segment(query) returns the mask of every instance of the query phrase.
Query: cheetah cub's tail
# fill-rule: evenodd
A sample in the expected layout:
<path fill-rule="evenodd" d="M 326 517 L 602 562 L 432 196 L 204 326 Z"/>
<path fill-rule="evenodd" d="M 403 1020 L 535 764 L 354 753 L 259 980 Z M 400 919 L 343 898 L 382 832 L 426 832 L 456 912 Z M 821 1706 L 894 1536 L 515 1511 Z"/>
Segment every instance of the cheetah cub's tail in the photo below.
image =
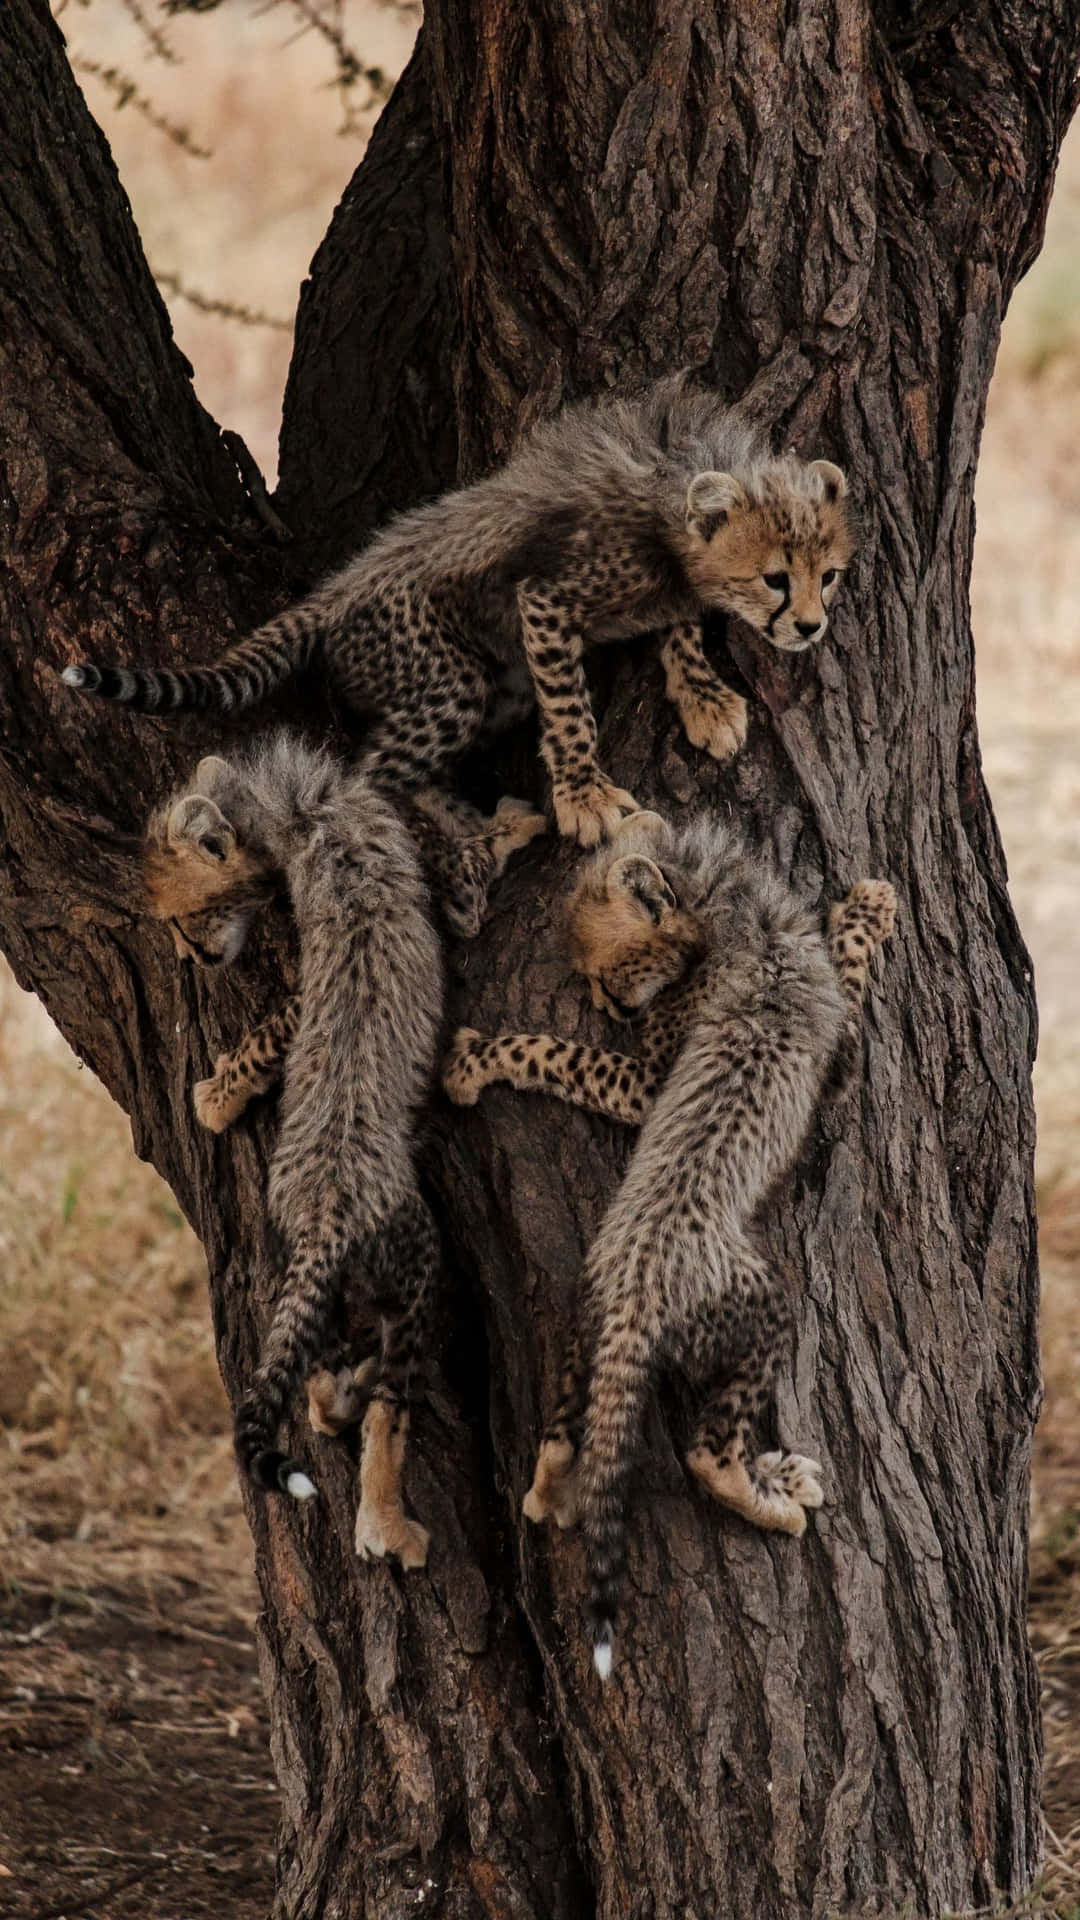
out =
<path fill-rule="evenodd" d="M 254 1484 L 270 1492 L 283 1492 L 303 1501 L 312 1498 L 317 1491 L 302 1463 L 276 1449 L 277 1432 L 294 1389 L 309 1372 L 326 1332 L 341 1262 L 337 1248 L 318 1245 L 292 1258 L 263 1346 L 254 1382 L 238 1411 L 235 1426 L 235 1446 L 240 1466 Z"/>
<path fill-rule="evenodd" d="M 594 1666 L 601 1680 L 609 1678 L 613 1663 L 615 1622 L 625 1575 L 628 1496 L 635 1455 L 652 1374 L 652 1355 L 643 1329 L 632 1320 L 613 1318 L 601 1328 L 591 1377 L 583 1447 L 579 1463 L 580 1511 L 585 1538 L 589 1588 L 589 1614 Z"/>
<path fill-rule="evenodd" d="M 177 669 L 150 669 L 78 664 L 67 666 L 60 677 L 66 686 L 145 712 L 208 710 L 224 712 L 244 710 L 263 701 L 270 693 L 309 663 L 328 622 L 317 597 L 287 611 L 227 651 L 214 665 Z"/>

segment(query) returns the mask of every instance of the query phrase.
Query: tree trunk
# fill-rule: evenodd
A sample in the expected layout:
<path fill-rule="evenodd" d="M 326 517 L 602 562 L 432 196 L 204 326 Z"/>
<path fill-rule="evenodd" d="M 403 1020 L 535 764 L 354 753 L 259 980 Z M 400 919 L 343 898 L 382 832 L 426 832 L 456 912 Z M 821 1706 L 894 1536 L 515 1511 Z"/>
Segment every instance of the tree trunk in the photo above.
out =
<path fill-rule="evenodd" d="M 427 1157 L 447 1250 L 447 1346 L 414 1428 L 409 1497 L 435 1538 L 425 1575 L 354 1561 L 352 1470 L 342 1447 L 321 1449 L 314 1509 L 253 1499 L 264 1668 L 284 1810 L 277 1915 L 464 1920 L 742 1920 L 965 1908 L 1029 1885 L 1040 1852 L 1037 1690 L 1024 1624 L 1028 1465 L 1039 1394 L 1030 1075 L 1035 1005 L 979 762 L 967 597 L 975 458 L 1002 310 L 1038 244 L 1058 146 L 1074 103 L 1080 16 L 1065 0 L 912 8 L 855 0 L 777 7 L 430 0 L 422 43 L 330 228 L 301 303 L 277 502 L 295 532 L 286 570 L 186 377 L 106 149 L 79 96 L 43 0 L 9 0 L 0 13 L 0 517 L 3 529 L 0 946 L 118 1100 L 205 1242 L 222 1373 L 235 1401 L 274 1288 L 261 1204 L 273 1112 L 217 1142 L 192 1125 L 189 1087 L 268 1003 L 277 942 L 233 982 L 179 972 L 168 941 L 142 918 L 132 836 L 169 778 L 212 743 L 205 721 L 158 723 L 71 699 L 53 673 L 71 657 L 199 660 L 359 540 L 386 512 L 483 466 L 544 409 L 622 378 L 690 364 L 798 449 L 843 461 L 863 514 L 863 549 L 824 647 L 790 661 L 737 631 L 714 636 L 753 699 L 750 743 L 722 770 L 689 749 L 662 700 L 658 662 L 640 646 L 603 665 L 603 761 L 618 781 L 671 814 L 693 802 L 735 812 L 809 897 L 835 898 L 860 874 L 888 875 L 901 894 L 902 924 L 876 971 L 862 1085 L 822 1126 L 762 1229 L 798 1297 L 796 1338 L 777 1391 L 777 1433 L 825 1461 L 827 1501 L 801 1545 L 751 1532 L 692 1492 L 678 1461 L 684 1409 L 671 1391 L 649 1423 L 616 1674 L 601 1691 L 585 1646 L 580 1543 L 531 1533 L 518 1516 L 583 1253 L 629 1150 L 619 1130 L 560 1106 L 493 1091 L 472 1116 L 437 1108 Z M 574 851 L 534 848 L 500 892 L 496 920 L 455 969 L 454 1014 L 475 1024 L 590 1028 L 559 941 L 556 906 Z M 540 791 L 534 757 L 512 742 L 496 769 L 501 784 Z"/>

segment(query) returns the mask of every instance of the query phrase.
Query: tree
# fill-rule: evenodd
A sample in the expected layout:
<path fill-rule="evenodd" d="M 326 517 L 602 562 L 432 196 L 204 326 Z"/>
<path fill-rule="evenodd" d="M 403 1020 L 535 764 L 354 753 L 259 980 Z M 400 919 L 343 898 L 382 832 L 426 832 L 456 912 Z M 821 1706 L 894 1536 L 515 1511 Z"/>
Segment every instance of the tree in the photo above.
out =
<path fill-rule="evenodd" d="M 358 1567 L 351 1554 L 352 1471 L 342 1450 L 321 1453 L 315 1511 L 257 1499 L 250 1506 L 263 1600 L 261 1643 L 284 1811 L 279 1916 L 439 1914 L 459 1920 L 689 1920 L 969 1907 L 1031 1883 L 1039 1852 L 1037 1687 L 1024 1629 L 1027 1468 L 1039 1392 L 1030 1078 L 1035 1002 L 979 761 L 967 597 L 975 458 L 1001 314 L 1038 247 L 1059 144 L 1076 98 L 1080 14 L 1062 0 L 904 6 L 881 0 L 770 6 L 430 3 L 423 37 L 317 254 L 301 302 L 276 505 L 295 538 L 278 548 L 217 429 L 195 400 L 102 138 L 85 111 L 43 0 L 10 0 L 0 14 L 0 518 L 3 526 L 0 946 L 131 1117 L 136 1149 L 160 1167 L 206 1245 L 222 1374 L 235 1401 L 274 1285 L 260 1205 L 273 1113 L 217 1143 L 191 1124 L 189 1086 L 268 1002 L 278 946 L 237 984 L 184 977 L 141 910 L 132 838 L 167 779 L 208 744 L 203 726 L 137 720 L 70 699 L 53 671 L 73 657 L 203 658 L 361 540 L 387 513 L 487 464 L 542 410 L 621 378 L 691 363 L 790 444 L 843 461 L 864 513 L 863 554 L 829 643 L 794 664 L 719 635 L 753 694 L 751 741 L 728 769 L 706 764 L 679 737 L 645 649 L 604 666 L 604 763 L 641 798 L 671 811 L 694 799 L 736 812 L 808 892 L 834 896 L 865 871 L 894 879 L 904 916 L 874 992 L 864 1084 L 832 1117 L 762 1229 L 800 1296 L 796 1343 L 777 1395 L 780 1428 L 825 1459 L 828 1503 L 801 1547 L 744 1531 L 689 1490 L 672 1436 L 685 1412 L 673 1390 L 649 1427 L 618 1668 L 601 1692 L 581 1629 L 580 1548 L 527 1533 L 518 1514 L 582 1252 L 628 1149 L 599 1119 L 493 1092 L 474 1116 L 437 1112 L 427 1159 L 450 1266 L 447 1358 L 414 1429 L 410 1496 L 436 1540 L 427 1575 Z M 455 1011 L 483 1023 L 583 1023 L 551 911 L 574 854 L 553 848 L 525 859 L 455 985 Z M 531 752 L 512 742 L 497 767 L 500 786 L 536 779 Z"/>

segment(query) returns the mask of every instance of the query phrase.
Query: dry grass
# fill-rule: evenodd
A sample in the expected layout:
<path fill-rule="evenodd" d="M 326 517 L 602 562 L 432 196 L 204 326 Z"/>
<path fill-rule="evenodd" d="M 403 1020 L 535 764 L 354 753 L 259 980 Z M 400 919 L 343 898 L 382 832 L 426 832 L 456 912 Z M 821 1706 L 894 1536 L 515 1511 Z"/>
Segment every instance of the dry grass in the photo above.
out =
<path fill-rule="evenodd" d="M 142 1583 L 157 1605 L 170 1582 L 203 1581 L 209 1614 L 245 1612 L 252 1603 L 247 1544 L 231 1458 L 225 1402 L 214 1364 L 200 1252 L 159 1178 L 133 1159 L 126 1120 L 70 1055 L 41 1014 L 4 976 L 0 981 L 0 1239 L 7 1285 L 0 1315 L 0 1445 L 7 1450 L 0 1494 L 0 1537 L 9 1579 L 88 1592 Z M 1080 831 L 1080 642 L 1074 609 L 1080 538 L 1080 129 L 1067 147 L 1043 258 L 1014 302 L 992 395 L 978 484 L 979 529 L 973 594 L 983 754 L 1009 857 L 1013 898 L 1036 962 L 1043 1033 L 1037 1075 L 1046 1406 L 1037 1441 L 1033 1523 L 1032 1622 L 1046 1696 L 1048 1852 L 1043 1884 L 1016 1912 L 1080 1920 L 1080 1508 L 1075 1463 L 1080 1450 L 1080 985 L 1072 950 Z M 361 85 L 348 99 L 355 130 L 344 136 L 333 49 L 310 30 L 298 40 L 296 0 L 268 8 L 235 1 L 209 16 L 167 20 L 170 63 L 133 24 L 131 0 L 69 0 L 62 17 L 73 53 L 130 77 L 158 116 L 188 130 L 186 147 L 153 130 L 133 98 L 117 108 L 117 83 L 86 75 L 87 96 L 108 131 L 152 263 L 204 297 L 263 311 L 287 323 L 280 329 L 236 325 L 169 295 L 177 333 L 209 410 L 240 432 L 270 475 L 298 286 L 374 115 Z M 399 72 L 415 29 L 415 8 L 344 0 L 345 29 L 366 63 Z"/>
<path fill-rule="evenodd" d="M 127 1119 L 61 1040 L 35 1001 L 21 993 L 5 970 L 0 985 L 0 1242 L 5 1279 L 0 1341 L 0 1443 L 5 1455 L 0 1487 L 0 1536 L 8 1579 L 68 1588 L 149 1583 L 196 1574 L 250 1606 L 246 1572 L 249 1550 L 232 1459 L 225 1400 L 213 1354 L 202 1251 L 157 1173 L 134 1157 Z"/>
<path fill-rule="evenodd" d="M 1075 583 L 1080 565 L 1080 297 L 1080 127 L 1066 145 L 1043 255 L 1018 293 L 1008 321 L 993 389 L 977 487 L 978 528 L 973 592 L 980 726 L 985 766 L 1009 860 L 1011 894 L 1035 963 L 1041 1034 L 1035 1080 L 1039 1130 L 1037 1165 L 1043 1286 L 1041 1333 L 1046 1403 L 1037 1434 L 1033 1495 L 1031 1628 L 1043 1678 L 1048 1869 L 1031 1912 L 1080 1920 L 1080 1499 L 1075 1468 L 1080 1446 L 1080 988 L 1074 948 L 1080 836 L 1080 639 L 1075 610 Z"/>

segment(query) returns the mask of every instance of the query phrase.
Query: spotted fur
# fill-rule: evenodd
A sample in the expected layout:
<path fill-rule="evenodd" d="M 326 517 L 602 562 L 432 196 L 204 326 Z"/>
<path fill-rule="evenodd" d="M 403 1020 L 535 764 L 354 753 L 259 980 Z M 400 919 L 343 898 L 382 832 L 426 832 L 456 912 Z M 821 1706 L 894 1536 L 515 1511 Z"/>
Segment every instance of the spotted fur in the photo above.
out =
<path fill-rule="evenodd" d="M 571 940 L 576 964 L 589 980 L 598 1005 L 640 1024 L 639 1051 L 631 1057 L 540 1036 L 458 1034 L 442 1069 L 452 1099 L 468 1105 L 493 1081 L 541 1090 L 643 1128 L 634 1156 L 587 1257 L 581 1322 L 564 1361 L 558 1409 L 544 1439 L 525 1509 L 528 1518 L 584 1523 L 589 1561 L 595 1660 L 602 1675 L 610 1670 L 613 1620 L 625 1561 L 625 1504 L 645 1398 L 661 1366 L 676 1364 L 706 1387 L 688 1465 L 712 1495 L 760 1526 L 799 1534 L 822 1497 L 816 1463 L 797 1453 L 747 1456 L 746 1429 L 763 1407 L 791 1314 L 786 1295 L 752 1240 L 753 1214 L 798 1153 L 819 1102 L 840 1081 L 833 1068 L 839 1053 L 850 1068 L 871 953 L 892 929 L 896 898 L 886 882 L 861 881 L 831 914 L 829 935 L 720 823 L 700 819 L 673 832 L 654 816 L 638 815 L 590 862 L 570 901 Z"/>
<path fill-rule="evenodd" d="M 466 938 L 478 932 L 487 911 L 490 886 L 503 872 L 510 855 L 546 829 L 546 820 L 521 801 L 504 796 L 490 819 L 455 798 L 432 790 L 420 795 L 404 811 L 433 897 L 452 931 Z M 222 1132 L 237 1121 L 251 1100 L 278 1084 L 299 1024 L 301 997 L 295 993 L 233 1048 L 217 1057 L 212 1076 L 197 1083 L 192 1094 L 197 1119 L 211 1131 Z M 191 941 L 196 938 L 205 964 L 212 963 L 216 950 L 230 944 L 231 903 L 227 899 L 173 924 L 173 936 L 183 958 L 197 957 Z"/>
<path fill-rule="evenodd" d="M 400 1469 L 411 1379 L 422 1350 L 438 1260 L 436 1233 L 417 1187 L 413 1161 L 414 1126 L 433 1074 L 442 1004 L 441 955 L 417 851 L 401 819 L 359 774 L 284 733 L 248 753 L 201 761 L 191 782 L 154 815 L 147 832 L 146 873 L 153 910 L 171 925 L 178 949 L 206 965 L 236 957 L 254 909 L 284 886 L 295 916 L 300 944 L 300 991 L 264 1036 L 260 1067 L 248 1074 L 247 1092 L 278 1046 L 287 1043 L 279 1137 L 270 1167 L 267 1208 L 287 1250 L 286 1270 L 252 1384 L 237 1413 L 236 1442 L 240 1462 L 258 1485 L 306 1496 L 315 1491 L 303 1465 L 277 1450 L 277 1431 L 292 1392 L 324 1342 L 332 1308 L 346 1287 L 371 1298 L 381 1314 L 381 1346 L 370 1398 L 394 1411 L 371 1425 L 375 1458 L 362 1471 L 382 1486 L 379 1538 L 417 1564 L 417 1537 L 400 1504 Z M 361 1502 L 357 1542 L 368 1551 L 370 1527 Z M 390 1482 L 396 1489 L 397 1525 L 387 1524 Z M 219 1094 L 230 1093 L 219 1064 Z"/>
<path fill-rule="evenodd" d="M 717 399 L 677 378 L 660 381 L 640 396 L 572 407 L 530 434 L 502 470 L 397 519 L 340 572 L 210 665 L 171 670 L 74 665 L 64 670 L 66 684 L 149 712 L 186 708 L 241 709 L 260 701 L 297 670 L 316 660 L 351 706 L 377 716 L 361 762 L 376 786 L 391 792 L 424 786 L 485 730 L 498 730 L 536 701 L 559 830 L 591 846 L 637 806 L 632 795 L 610 782 L 598 763 L 596 727 L 583 670 L 586 647 L 661 630 L 667 687 L 692 742 L 723 760 L 746 736 L 745 704 L 711 670 L 701 646 L 702 609 L 719 608 L 737 615 L 782 650 L 800 650 L 825 634 L 830 603 L 855 547 L 843 473 L 831 463 L 772 456 Z"/>

